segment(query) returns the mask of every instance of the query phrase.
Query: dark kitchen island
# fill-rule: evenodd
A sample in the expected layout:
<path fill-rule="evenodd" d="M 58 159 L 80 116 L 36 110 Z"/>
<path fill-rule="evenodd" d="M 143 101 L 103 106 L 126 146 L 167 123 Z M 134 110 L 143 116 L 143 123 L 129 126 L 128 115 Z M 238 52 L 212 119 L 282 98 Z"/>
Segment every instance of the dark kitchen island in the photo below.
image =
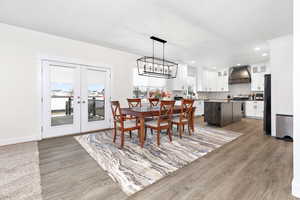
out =
<path fill-rule="evenodd" d="M 206 101 L 204 104 L 204 114 L 206 122 L 211 125 L 214 125 L 222 127 L 232 123 L 235 122 L 240 121 L 242 117 L 242 103 L 238 101 Z"/>

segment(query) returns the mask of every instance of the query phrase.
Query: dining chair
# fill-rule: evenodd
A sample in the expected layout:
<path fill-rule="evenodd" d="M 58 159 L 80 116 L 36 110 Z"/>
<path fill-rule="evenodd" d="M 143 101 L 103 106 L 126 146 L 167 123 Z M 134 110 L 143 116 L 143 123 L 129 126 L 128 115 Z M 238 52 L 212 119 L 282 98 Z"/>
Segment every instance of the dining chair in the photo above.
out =
<path fill-rule="evenodd" d="M 139 98 L 128 98 L 127 100 L 129 108 L 141 107 L 141 99 Z M 137 118 L 133 116 L 128 116 L 129 119 L 133 119 L 133 120 Z"/>
<path fill-rule="evenodd" d="M 151 107 L 158 106 L 159 106 L 160 99 L 158 98 L 149 98 L 148 100 L 150 104 Z"/>
<path fill-rule="evenodd" d="M 154 107 L 159 106 L 160 100 L 159 98 L 148 98 L 148 99 L 150 106 L 150 107 Z M 145 118 L 146 121 L 148 121 L 156 119 L 156 117 L 154 116 L 150 117 Z M 151 134 L 153 134 L 153 130 L 151 128 Z"/>
<path fill-rule="evenodd" d="M 188 127 L 188 131 L 190 136 L 191 134 L 191 120 L 193 109 L 194 100 L 188 99 L 183 99 L 181 103 L 181 110 L 179 116 L 177 116 L 173 117 L 172 122 L 172 127 L 174 123 L 176 126 L 177 124 L 177 131 L 179 126 L 179 132 L 180 138 L 182 138 L 182 134 L 184 130 L 184 127 L 187 123 Z"/>
<path fill-rule="evenodd" d="M 130 98 L 132 99 L 128 98 L 127 100 L 129 108 L 137 107 L 141 107 L 141 99 L 139 98 Z"/>
<path fill-rule="evenodd" d="M 160 143 L 160 134 L 161 130 L 163 130 L 167 129 L 167 133 L 169 137 L 170 143 L 172 140 L 172 117 L 175 101 L 161 101 L 160 103 L 160 107 L 159 114 L 158 118 L 154 120 L 146 122 L 145 125 L 146 129 L 149 128 L 152 130 L 156 130 L 157 134 L 157 144 L 159 147 Z M 145 132 L 145 136 L 146 138 L 146 134 Z"/>
<path fill-rule="evenodd" d="M 137 119 L 134 121 L 127 118 L 126 119 L 126 115 L 123 115 L 121 110 L 119 101 L 111 101 L 111 107 L 114 121 L 114 125 L 113 132 L 114 132 L 113 137 L 113 141 L 115 144 L 117 133 L 117 131 L 120 130 L 121 132 L 121 143 L 120 147 L 123 148 L 124 144 L 124 134 L 125 132 L 129 132 L 130 134 L 130 138 L 132 137 L 131 132 L 131 131 L 138 130 L 138 134 L 140 137 L 140 127 L 138 123 Z"/>

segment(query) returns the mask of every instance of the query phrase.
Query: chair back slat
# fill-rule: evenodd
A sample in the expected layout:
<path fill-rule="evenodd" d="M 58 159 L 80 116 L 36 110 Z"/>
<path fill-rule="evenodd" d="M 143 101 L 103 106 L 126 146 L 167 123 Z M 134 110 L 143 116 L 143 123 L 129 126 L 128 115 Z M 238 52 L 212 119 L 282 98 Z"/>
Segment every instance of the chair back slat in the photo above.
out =
<path fill-rule="evenodd" d="M 189 120 L 191 118 L 193 109 L 194 100 L 190 99 L 183 99 L 181 103 L 181 107 L 180 120 L 181 121 L 185 119 Z"/>
<path fill-rule="evenodd" d="M 111 108 L 114 120 L 117 121 L 122 121 L 123 119 L 119 101 L 111 101 Z"/>
<path fill-rule="evenodd" d="M 139 98 L 134 98 L 132 99 L 127 99 L 129 108 L 137 107 L 141 107 L 141 99 Z"/>
<path fill-rule="evenodd" d="M 150 104 L 150 106 L 158 106 L 159 105 L 160 99 L 156 98 L 149 98 L 148 100 Z"/>
<path fill-rule="evenodd" d="M 164 100 L 160 102 L 160 107 L 159 114 L 158 125 L 160 125 L 160 122 L 166 121 L 171 122 L 173 113 L 174 105 L 175 105 L 175 101 L 170 101 Z"/>

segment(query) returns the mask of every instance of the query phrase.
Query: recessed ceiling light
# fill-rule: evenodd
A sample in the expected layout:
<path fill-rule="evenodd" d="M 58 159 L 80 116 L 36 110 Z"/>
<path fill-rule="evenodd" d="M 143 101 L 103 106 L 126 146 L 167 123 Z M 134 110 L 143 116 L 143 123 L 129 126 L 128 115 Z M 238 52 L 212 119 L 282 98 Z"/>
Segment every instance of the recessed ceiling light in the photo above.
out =
<path fill-rule="evenodd" d="M 254 50 L 256 51 L 260 51 L 262 49 L 259 47 L 255 47 Z"/>
<path fill-rule="evenodd" d="M 216 67 L 213 67 L 213 69 L 216 69 Z"/>
<path fill-rule="evenodd" d="M 192 64 L 196 63 L 196 61 L 192 60 L 191 63 Z"/>
<path fill-rule="evenodd" d="M 268 56 L 268 53 L 263 53 L 262 55 L 263 57 Z"/>
<path fill-rule="evenodd" d="M 238 66 L 242 65 L 238 63 L 237 66 Z"/>

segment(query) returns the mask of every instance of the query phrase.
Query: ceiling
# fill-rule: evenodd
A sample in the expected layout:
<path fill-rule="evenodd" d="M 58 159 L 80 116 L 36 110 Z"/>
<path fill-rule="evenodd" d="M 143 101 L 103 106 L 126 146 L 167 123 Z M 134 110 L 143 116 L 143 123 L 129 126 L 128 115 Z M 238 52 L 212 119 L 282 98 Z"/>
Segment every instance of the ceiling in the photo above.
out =
<path fill-rule="evenodd" d="M 267 40 L 283 35 L 293 33 L 293 0 L 187 0 L 183 1 L 167 0 L 149 0 L 145 1 L 137 0 L 75 0 L 28 0 L 24 1 L 16 0 L 0 0 L 0 22 L 23 27 L 43 32 L 113 48 L 141 55 L 151 55 L 152 49 L 152 43 L 149 38 L 152 34 L 168 41 L 166 45 L 166 55 L 169 59 L 186 63 L 190 65 L 217 68 L 225 67 L 229 65 L 256 63 L 267 60 L 268 56 L 263 57 L 262 53 L 269 52 Z M 261 47 L 260 51 L 254 51 L 254 47 Z"/>

